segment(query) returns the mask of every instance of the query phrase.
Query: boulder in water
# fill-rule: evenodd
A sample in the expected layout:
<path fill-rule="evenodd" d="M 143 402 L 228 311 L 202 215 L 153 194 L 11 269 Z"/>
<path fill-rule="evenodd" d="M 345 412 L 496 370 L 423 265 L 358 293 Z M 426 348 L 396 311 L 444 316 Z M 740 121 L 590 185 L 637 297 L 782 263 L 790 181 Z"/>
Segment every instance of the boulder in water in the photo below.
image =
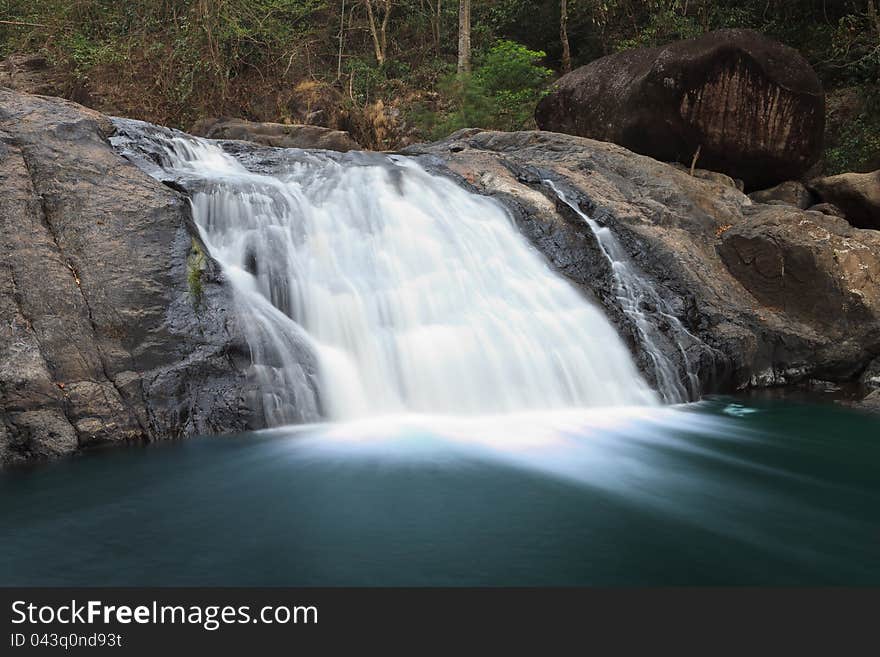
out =
<path fill-rule="evenodd" d="M 861 323 L 874 324 L 880 314 L 880 288 L 875 281 L 880 280 L 880 238 L 856 230 L 843 219 L 825 216 L 818 220 L 787 207 L 767 205 L 756 207 L 747 220 L 722 233 L 719 252 L 728 269 L 749 292 L 765 306 L 778 309 L 793 319 L 824 327 L 830 332 L 841 326 L 852 326 L 855 336 Z"/>
<path fill-rule="evenodd" d="M 819 158 L 822 151 L 824 123 L 824 93 L 818 77 L 800 53 L 753 31 L 736 29 L 711 32 L 695 39 L 675 42 L 661 47 L 630 50 L 606 56 L 563 76 L 550 94 L 541 101 L 536 112 L 537 125 L 543 130 L 567 133 L 617 143 L 629 149 L 663 160 L 680 162 L 690 165 L 696 154 L 699 166 L 744 180 L 747 189 L 762 189 L 786 180 L 799 179 Z"/>

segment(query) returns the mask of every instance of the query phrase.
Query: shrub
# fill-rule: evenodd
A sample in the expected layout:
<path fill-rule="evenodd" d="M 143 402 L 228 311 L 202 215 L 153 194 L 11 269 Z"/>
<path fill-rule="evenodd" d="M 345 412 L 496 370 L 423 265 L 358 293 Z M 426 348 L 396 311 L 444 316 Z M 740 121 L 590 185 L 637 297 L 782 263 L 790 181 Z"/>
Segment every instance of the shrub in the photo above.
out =
<path fill-rule="evenodd" d="M 203 273 L 207 265 L 207 258 L 198 241 L 193 237 L 190 253 L 187 260 L 187 281 L 193 307 L 197 309 L 201 306 L 204 291 L 203 284 Z"/>
<path fill-rule="evenodd" d="M 546 82 L 552 74 L 551 70 L 538 64 L 545 56 L 544 52 L 531 50 L 520 44 L 506 40 L 499 40 L 482 56 L 478 58 L 478 65 L 471 75 L 449 76 L 440 84 L 441 92 L 449 99 L 452 110 L 427 130 L 435 137 L 442 137 L 461 128 L 470 127 L 504 130 L 521 130 L 532 126 L 535 103 L 544 95 Z"/>
<path fill-rule="evenodd" d="M 880 91 L 875 90 L 866 97 L 865 109 L 854 119 L 845 123 L 840 129 L 834 146 L 825 151 L 825 172 L 830 175 L 852 171 L 864 172 L 875 169 L 880 165 Z"/>

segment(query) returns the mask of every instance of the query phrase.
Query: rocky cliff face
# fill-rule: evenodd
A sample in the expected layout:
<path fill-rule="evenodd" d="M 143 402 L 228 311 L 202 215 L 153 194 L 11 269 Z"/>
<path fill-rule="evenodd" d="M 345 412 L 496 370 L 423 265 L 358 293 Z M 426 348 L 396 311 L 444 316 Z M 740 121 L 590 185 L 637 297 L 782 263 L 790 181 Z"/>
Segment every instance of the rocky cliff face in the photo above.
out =
<path fill-rule="evenodd" d="M 567 135 L 538 132 L 507 133 L 463 131 L 439 143 L 412 147 L 406 152 L 420 156 L 430 168 L 456 177 L 479 192 L 494 196 L 509 206 L 518 224 L 558 270 L 600 300 L 639 353 L 633 328 L 620 311 L 608 269 L 585 222 L 557 199 L 543 181 L 550 180 L 596 220 L 616 234 L 636 267 L 651 281 L 685 328 L 698 338 L 676 353 L 682 341 L 670 339 L 665 348 L 680 360 L 686 358 L 697 368 L 705 390 L 796 383 L 811 378 L 842 380 L 855 379 L 880 350 L 880 232 L 853 228 L 842 219 L 788 205 L 756 203 L 723 179 L 705 179 L 612 144 Z M 644 307 L 646 313 L 656 313 L 657 308 Z"/>
<path fill-rule="evenodd" d="M 155 181 L 114 153 L 107 141 L 114 128 L 106 117 L 65 100 L 16 93 L 0 88 L 0 240 L 3 251 L 0 278 L 0 465 L 46 458 L 105 443 L 140 441 L 245 429 L 252 420 L 242 401 L 248 389 L 245 351 L 217 266 L 202 253 L 190 220 L 188 203 L 176 192 Z"/>

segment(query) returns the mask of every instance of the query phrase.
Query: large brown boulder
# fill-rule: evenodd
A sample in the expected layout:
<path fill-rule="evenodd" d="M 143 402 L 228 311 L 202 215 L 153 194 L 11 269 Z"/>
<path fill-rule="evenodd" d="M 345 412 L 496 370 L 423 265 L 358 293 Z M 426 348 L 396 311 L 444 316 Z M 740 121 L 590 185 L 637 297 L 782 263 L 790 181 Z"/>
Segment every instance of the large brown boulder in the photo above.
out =
<path fill-rule="evenodd" d="M 840 208 L 845 214 L 848 221 L 856 227 L 880 229 L 880 170 L 869 173 L 847 173 L 816 179 L 810 182 L 810 186 L 821 198 L 824 202 L 832 204 Z"/>
<path fill-rule="evenodd" d="M 195 135 L 215 139 L 224 139 L 249 141 L 267 146 L 282 148 L 320 149 L 344 152 L 361 149 L 358 143 L 353 140 L 347 132 L 311 125 L 291 125 L 268 122 L 253 122 L 242 119 L 208 119 L 196 123 L 190 131 Z"/>
<path fill-rule="evenodd" d="M 65 100 L 0 90 L 0 318 L 0 466 L 53 457 L 98 444 L 159 439 L 246 429 L 260 418 L 252 418 L 243 401 L 251 386 L 245 374 L 249 361 L 228 291 L 217 267 L 210 258 L 192 258 L 200 246 L 187 202 L 180 194 L 154 180 L 115 153 L 108 140 L 115 128 L 107 117 Z M 190 284 L 195 276 L 201 281 L 197 295 Z"/>
<path fill-rule="evenodd" d="M 567 133 L 620 144 L 631 150 L 662 160 L 690 163 L 699 148 L 699 165 L 743 180 L 748 190 L 765 188 L 786 180 L 798 179 L 821 157 L 824 125 L 824 93 L 817 75 L 798 52 L 750 30 L 722 30 L 655 48 L 629 50 L 601 58 L 562 77 L 536 110 L 536 123 L 543 130 Z"/>

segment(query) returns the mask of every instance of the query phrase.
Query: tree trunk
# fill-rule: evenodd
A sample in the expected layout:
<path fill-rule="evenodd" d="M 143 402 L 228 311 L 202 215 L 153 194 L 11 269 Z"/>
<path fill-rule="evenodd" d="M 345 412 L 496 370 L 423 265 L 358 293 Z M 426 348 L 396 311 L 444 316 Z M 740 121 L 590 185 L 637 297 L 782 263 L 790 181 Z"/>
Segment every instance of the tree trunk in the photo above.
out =
<path fill-rule="evenodd" d="M 380 40 L 383 57 L 383 61 L 387 58 L 387 28 L 392 8 L 392 0 L 385 0 L 384 7 L 384 14 L 380 30 Z"/>
<path fill-rule="evenodd" d="M 868 5 L 867 12 L 870 19 L 871 19 L 877 33 L 878 37 L 880 37 L 880 14 L 877 9 L 875 5 L 874 0 L 868 0 Z"/>
<path fill-rule="evenodd" d="M 377 0 L 364 0 L 366 6 L 368 18 L 368 24 L 374 47 L 375 56 L 379 66 L 384 65 L 385 59 L 385 49 L 383 45 L 384 36 L 380 36 L 379 29 L 376 22 L 376 18 L 373 9 L 373 2 Z M 384 31 L 386 25 L 387 13 L 386 14 L 386 20 L 383 20 L 382 29 Z"/>
<path fill-rule="evenodd" d="M 471 72 L 471 4 L 470 0 L 459 0 L 460 7 L 459 14 L 459 38 L 458 61 L 458 73 L 461 74 Z"/>
<path fill-rule="evenodd" d="M 560 24 L 560 36 L 562 47 L 562 72 L 567 73 L 571 72 L 571 58 L 570 47 L 567 32 L 567 0 L 561 0 L 560 11 L 561 9 Z"/>
<path fill-rule="evenodd" d="M 432 32 L 434 43 L 435 55 L 436 53 L 439 57 L 441 44 L 441 0 L 436 0 L 436 8 L 433 13 L 432 20 Z"/>
<path fill-rule="evenodd" d="M 338 51 L 337 72 L 336 81 L 340 80 L 342 75 L 342 64 L 344 41 L 345 6 L 345 0 L 342 0 L 340 19 L 339 44 Z"/>

